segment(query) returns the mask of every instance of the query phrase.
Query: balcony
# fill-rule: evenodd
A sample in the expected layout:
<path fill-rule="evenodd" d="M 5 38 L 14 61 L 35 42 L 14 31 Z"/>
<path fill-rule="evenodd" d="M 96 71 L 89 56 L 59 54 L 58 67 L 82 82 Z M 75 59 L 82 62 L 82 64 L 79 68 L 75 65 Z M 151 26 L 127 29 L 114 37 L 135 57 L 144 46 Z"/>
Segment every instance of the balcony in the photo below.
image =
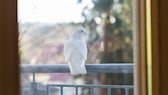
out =
<path fill-rule="evenodd" d="M 27 90 L 28 89 L 22 89 L 22 95 L 51 95 L 50 93 L 51 89 L 55 88 L 53 89 L 58 92 L 57 93 L 56 95 L 67 95 L 64 90 L 67 88 L 73 88 L 74 92 L 72 95 L 81 95 L 81 89 L 85 88 L 89 89 L 89 95 L 96 95 L 96 93 L 95 89 L 106 89 L 107 93 L 107 95 L 111 95 L 112 89 L 123 89 L 124 91 L 124 95 L 130 95 L 130 90 L 133 90 L 134 86 L 132 85 L 110 85 L 92 84 L 67 84 L 61 83 L 63 84 L 50 83 L 46 83 L 45 85 L 45 89 L 38 89 L 37 84 L 38 86 L 38 82 L 36 80 L 36 74 L 41 73 L 69 73 L 69 69 L 67 64 L 39 64 L 35 65 L 23 64 L 21 66 L 21 73 L 23 74 L 27 73 L 31 73 L 32 75 L 31 89 Z M 133 74 L 133 69 L 134 65 L 131 63 L 126 63 L 122 64 L 118 63 L 119 64 L 86 64 L 87 73 L 90 74 L 108 73 L 113 74 Z"/>

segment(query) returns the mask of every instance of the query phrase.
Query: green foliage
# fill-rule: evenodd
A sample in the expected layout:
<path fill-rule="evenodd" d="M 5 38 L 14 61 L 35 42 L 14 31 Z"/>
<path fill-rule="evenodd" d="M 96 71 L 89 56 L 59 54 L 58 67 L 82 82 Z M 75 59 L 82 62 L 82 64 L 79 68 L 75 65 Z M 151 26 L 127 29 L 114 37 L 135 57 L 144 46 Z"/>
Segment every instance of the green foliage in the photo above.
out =
<path fill-rule="evenodd" d="M 94 8 L 92 9 L 96 9 L 95 10 L 100 12 L 101 13 L 110 11 L 111 7 L 113 3 L 113 0 L 92 0 L 92 1 L 94 4 Z"/>

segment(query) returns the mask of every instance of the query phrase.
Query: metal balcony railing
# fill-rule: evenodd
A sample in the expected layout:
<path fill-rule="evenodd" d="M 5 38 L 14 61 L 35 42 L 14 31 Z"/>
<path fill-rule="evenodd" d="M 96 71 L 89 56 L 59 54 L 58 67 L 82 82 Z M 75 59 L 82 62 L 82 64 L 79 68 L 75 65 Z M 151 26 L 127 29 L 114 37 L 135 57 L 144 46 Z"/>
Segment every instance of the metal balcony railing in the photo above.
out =
<path fill-rule="evenodd" d="M 69 73 L 69 69 L 67 64 L 38 64 L 34 65 L 28 64 L 21 64 L 21 73 L 32 73 L 33 75 L 32 87 L 32 91 L 33 95 L 37 95 L 36 80 L 36 73 Z M 105 73 L 122 74 L 133 74 L 133 66 L 135 66 L 131 63 L 121 63 L 116 64 L 86 64 L 87 73 L 90 74 Z M 75 95 L 78 95 L 78 89 L 81 88 L 89 88 L 90 90 L 90 95 L 94 95 L 94 89 L 97 88 L 103 88 L 107 89 L 107 95 L 111 95 L 111 89 L 115 89 L 119 88 L 120 89 L 124 89 L 125 95 L 129 95 L 129 90 L 132 89 L 133 89 L 133 85 L 93 85 L 89 84 L 85 85 L 61 84 L 47 84 L 46 87 L 46 91 L 45 95 L 49 95 L 50 87 L 59 87 L 60 89 L 60 95 L 64 95 L 64 88 L 67 87 L 71 87 L 75 88 Z"/>

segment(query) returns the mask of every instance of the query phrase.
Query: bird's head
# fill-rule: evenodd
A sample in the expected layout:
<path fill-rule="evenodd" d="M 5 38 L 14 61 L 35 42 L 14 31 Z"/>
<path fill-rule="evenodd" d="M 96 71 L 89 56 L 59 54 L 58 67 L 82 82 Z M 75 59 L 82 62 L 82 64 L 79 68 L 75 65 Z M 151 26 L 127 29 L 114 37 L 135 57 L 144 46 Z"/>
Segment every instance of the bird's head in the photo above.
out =
<path fill-rule="evenodd" d="M 87 32 L 85 28 L 81 27 L 77 28 L 72 34 L 72 38 L 80 39 L 84 38 L 87 34 Z"/>

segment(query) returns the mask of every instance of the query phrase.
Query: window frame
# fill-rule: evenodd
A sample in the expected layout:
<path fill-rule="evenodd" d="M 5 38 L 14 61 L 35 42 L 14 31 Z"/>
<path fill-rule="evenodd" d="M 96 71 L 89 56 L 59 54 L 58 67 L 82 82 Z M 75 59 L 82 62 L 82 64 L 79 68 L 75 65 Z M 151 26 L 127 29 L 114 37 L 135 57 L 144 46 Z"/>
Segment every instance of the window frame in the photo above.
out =
<path fill-rule="evenodd" d="M 136 92 L 133 94 L 138 95 L 147 95 L 147 59 L 146 42 L 146 38 L 147 40 L 146 35 L 146 4 L 145 0 L 135 0 L 136 4 L 135 15 L 136 26 L 135 31 L 136 31 L 135 36 L 135 40 L 134 38 L 135 44 L 135 54 L 136 52 L 135 57 L 136 55 L 135 64 L 135 75 L 134 73 L 135 86 Z"/>
<path fill-rule="evenodd" d="M 0 57 L 1 55 L 0 62 L 0 75 L 4 77 L 0 77 L 0 87 L 1 91 L 0 94 L 11 95 L 19 95 L 20 91 L 19 90 L 20 86 L 19 85 L 19 64 L 18 45 L 18 41 L 17 10 L 17 0 L 1 0 L 0 3 L 0 29 L 1 33 L 0 38 L 0 44 L 2 45 L 0 48 Z M 163 47 L 166 46 L 166 38 L 168 41 L 168 37 L 164 36 L 168 33 L 162 32 L 168 30 L 167 26 L 163 26 L 168 22 L 165 22 L 166 16 L 164 16 L 164 14 L 168 15 L 168 12 L 164 11 L 161 11 L 167 8 L 166 3 L 167 5 L 168 1 L 164 0 L 149 0 L 153 2 L 151 2 L 151 16 L 152 14 L 151 23 L 151 27 L 152 31 L 151 35 L 152 50 L 151 58 L 152 62 L 152 94 L 155 95 L 163 95 L 168 91 L 164 90 L 168 87 L 163 84 L 166 83 L 167 76 L 166 71 L 167 73 L 168 69 L 165 69 L 164 66 L 168 66 L 166 64 L 166 57 L 162 58 L 160 57 L 165 56 L 167 55 L 163 52 L 167 50 Z M 136 69 L 137 74 L 136 75 L 137 82 L 136 87 L 137 91 L 136 95 L 141 95 L 137 93 L 142 91 L 142 95 L 146 95 L 147 93 L 147 87 L 146 72 L 145 74 L 147 68 L 146 63 L 146 43 L 144 44 L 139 46 L 143 48 L 141 48 L 137 47 L 136 50 L 142 50 L 136 54 L 140 53 L 141 55 L 136 57 L 138 60 L 142 60 L 139 62 L 144 62 L 139 69 Z M 145 17 L 145 0 L 136 0 L 136 5 L 143 8 L 139 9 L 137 8 L 135 9 L 139 11 L 136 14 L 136 18 L 141 18 L 142 23 L 136 22 L 136 24 L 140 25 L 140 27 L 135 29 L 137 30 L 140 28 L 145 31 L 146 26 Z M 139 35 L 144 35 L 137 38 L 136 39 L 144 38 L 141 42 L 137 42 L 136 44 L 140 44 L 142 41 L 146 42 L 145 38 L 144 37 L 146 37 L 144 32 L 143 32 Z M 137 68 L 139 64 L 137 62 L 136 68 Z M 142 72 L 138 72 L 141 70 L 146 70 Z M 161 88 L 165 88 L 163 89 L 161 91 Z M 157 12 L 160 10 L 161 12 Z M 161 22 L 157 21 L 161 20 Z M 164 41 L 163 39 L 162 37 L 164 37 Z M 140 75 L 140 77 L 137 76 Z M 162 3 L 157 3 L 160 2 Z M 162 73 L 159 72 L 161 71 Z M 13 79 L 12 81 L 10 80 Z"/>
<path fill-rule="evenodd" d="M 0 95 L 19 95 L 20 91 L 19 90 L 20 87 L 19 82 L 19 63 L 18 46 L 18 34 L 17 17 L 17 0 L 0 0 L 0 77 L 1 75 L 0 82 Z"/>

